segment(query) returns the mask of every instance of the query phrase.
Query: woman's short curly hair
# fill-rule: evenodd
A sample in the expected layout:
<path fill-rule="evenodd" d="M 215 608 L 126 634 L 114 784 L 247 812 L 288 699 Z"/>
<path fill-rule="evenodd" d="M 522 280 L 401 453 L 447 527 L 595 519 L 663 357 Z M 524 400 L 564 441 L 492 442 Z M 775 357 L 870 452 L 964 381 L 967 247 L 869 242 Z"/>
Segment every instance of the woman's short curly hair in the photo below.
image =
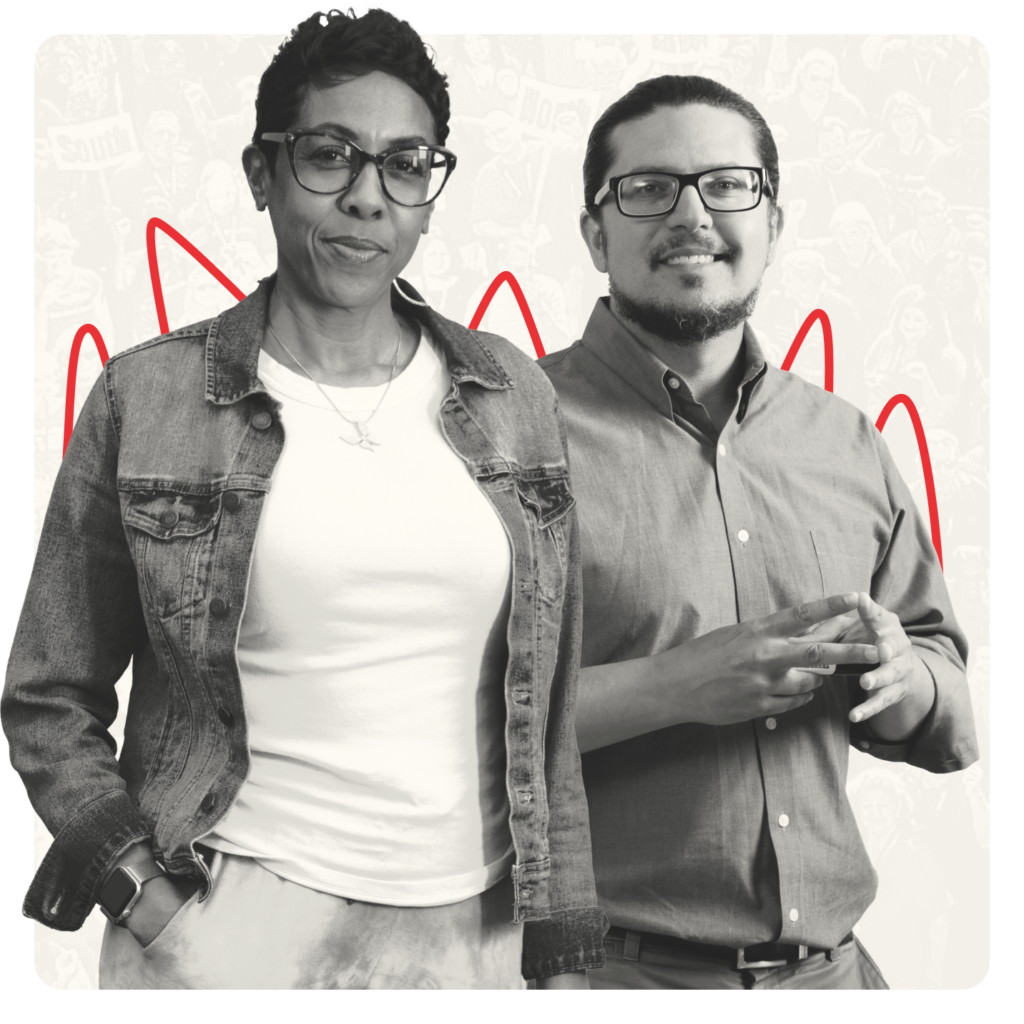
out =
<path fill-rule="evenodd" d="M 309 85 L 326 88 L 352 77 L 381 71 L 400 79 L 422 97 L 431 112 L 438 144 L 444 145 L 449 131 L 450 104 L 446 76 L 437 70 L 431 54 L 416 31 L 406 22 L 381 9 L 373 9 L 358 18 L 350 8 L 347 14 L 337 10 L 312 15 L 297 26 L 282 44 L 261 78 L 256 101 L 256 124 L 252 140 L 274 167 L 277 145 L 260 139 L 263 132 L 285 131 L 292 127 Z"/>

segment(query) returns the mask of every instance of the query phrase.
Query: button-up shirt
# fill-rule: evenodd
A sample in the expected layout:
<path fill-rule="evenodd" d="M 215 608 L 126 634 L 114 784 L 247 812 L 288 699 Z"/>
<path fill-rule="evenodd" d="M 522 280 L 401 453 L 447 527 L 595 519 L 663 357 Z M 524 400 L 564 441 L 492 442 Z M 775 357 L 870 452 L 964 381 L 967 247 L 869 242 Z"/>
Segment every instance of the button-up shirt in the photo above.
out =
<path fill-rule="evenodd" d="M 25 898 L 24 913 L 62 931 L 78 929 L 92 907 L 103 875 L 126 845 L 147 836 L 170 874 L 199 876 L 205 900 L 213 881 L 193 845 L 225 816 L 249 772 L 250 756 L 236 649 L 257 530 L 285 439 L 279 408 L 256 373 L 273 280 L 221 315 L 153 340 L 110 358 L 83 408 L 54 487 L 9 665 L 3 700 L 3 724 L 34 807 L 55 838 Z M 523 972 L 535 978 L 601 965 L 604 917 L 594 898 L 584 794 L 574 733 L 579 631 L 578 540 L 555 393 L 530 359 L 501 337 L 470 331 L 436 314 L 405 285 L 395 288 L 394 307 L 429 328 L 445 355 L 453 383 L 439 409 L 441 432 L 497 514 L 510 542 L 512 581 L 504 673 L 506 781 L 516 862 L 512 869 L 515 919 L 525 922 Z M 123 748 L 117 759 L 109 729 L 118 708 L 115 685 L 131 659 L 133 672 Z M 444 504 L 449 494 L 440 486 L 409 494 L 410 511 L 422 500 Z"/>
<path fill-rule="evenodd" d="M 583 756 L 599 900 L 618 926 L 736 947 L 771 940 L 829 948 L 839 943 L 875 897 L 876 880 L 845 793 L 849 743 L 886 760 L 903 760 L 936 773 L 963 769 L 978 757 L 964 670 L 966 640 L 956 623 L 930 536 L 876 427 L 852 405 L 765 362 L 752 331 L 743 333 L 745 367 L 734 410 L 720 434 L 685 383 L 618 321 L 601 299 L 580 342 L 541 361 L 557 390 L 566 421 L 583 548 L 584 608 L 583 667 L 652 656 L 715 629 L 833 594 L 862 589 L 897 615 L 935 682 L 937 700 L 916 734 L 903 744 L 878 743 L 864 726 L 850 725 L 848 711 L 865 697 L 856 677 L 831 676 L 806 705 L 784 714 L 726 726 L 682 723 L 592 751 Z"/>

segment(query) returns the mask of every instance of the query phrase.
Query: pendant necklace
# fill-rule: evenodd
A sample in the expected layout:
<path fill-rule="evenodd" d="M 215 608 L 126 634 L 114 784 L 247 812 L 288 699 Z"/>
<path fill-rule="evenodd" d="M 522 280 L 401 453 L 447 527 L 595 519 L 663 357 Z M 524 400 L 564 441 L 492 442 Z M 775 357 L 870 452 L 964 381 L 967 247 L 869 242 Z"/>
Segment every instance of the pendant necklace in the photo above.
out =
<path fill-rule="evenodd" d="M 381 443 L 370 436 L 368 425 L 381 406 L 389 390 L 394 377 L 401 345 L 402 336 L 401 327 L 396 323 L 398 330 L 398 339 L 387 383 L 381 396 L 373 410 L 365 418 L 354 420 L 347 418 L 306 368 L 284 344 L 268 319 L 267 327 L 281 348 L 306 375 L 341 419 L 356 429 L 359 436 L 357 440 L 351 440 L 339 434 L 339 439 L 352 446 L 357 446 L 372 453 L 375 447 Z"/>

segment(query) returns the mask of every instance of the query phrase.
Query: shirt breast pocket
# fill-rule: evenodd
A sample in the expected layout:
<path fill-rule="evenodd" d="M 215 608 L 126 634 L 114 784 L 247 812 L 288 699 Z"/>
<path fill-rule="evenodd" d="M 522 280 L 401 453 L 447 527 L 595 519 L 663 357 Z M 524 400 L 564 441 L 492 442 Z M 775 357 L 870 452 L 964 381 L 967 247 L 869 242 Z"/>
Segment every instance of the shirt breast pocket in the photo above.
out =
<path fill-rule="evenodd" d="M 876 557 L 876 547 L 874 539 L 869 533 L 853 529 L 817 528 L 810 531 L 817 559 L 824 597 L 854 591 L 870 592 Z"/>
<path fill-rule="evenodd" d="M 135 561 L 142 595 L 159 619 L 171 618 L 201 601 L 206 590 L 211 569 L 214 540 L 221 510 L 221 496 L 183 494 L 175 492 L 131 491 L 122 494 L 122 516 Z"/>

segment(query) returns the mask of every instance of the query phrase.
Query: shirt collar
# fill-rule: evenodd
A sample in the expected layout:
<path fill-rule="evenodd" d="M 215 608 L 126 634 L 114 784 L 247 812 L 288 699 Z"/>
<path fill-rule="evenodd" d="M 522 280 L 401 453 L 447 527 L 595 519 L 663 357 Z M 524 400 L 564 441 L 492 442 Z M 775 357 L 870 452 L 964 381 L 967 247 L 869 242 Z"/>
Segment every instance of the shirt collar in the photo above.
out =
<path fill-rule="evenodd" d="M 638 339 L 610 310 L 608 297 L 601 297 L 596 303 L 581 341 L 595 356 L 635 389 L 647 401 L 669 418 L 673 416 L 672 405 L 666 382 L 669 377 L 677 377 L 687 396 L 692 397 L 682 377 L 670 368 Z M 749 399 L 749 394 L 766 373 L 767 364 L 760 346 L 749 323 L 745 323 L 743 333 L 745 369 L 740 386 Z M 741 401 L 739 408 L 745 410 L 747 402 Z"/>
<path fill-rule="evenodd" d="M 231 404 L 253 393 L 267 393 L 258 376 L 259 351 L 266 324 L 268 304 L 277 274 L 260 281 L 256 290 L 212 321 L 207 336 L 206 356 L 207 374 L 206 399 L 217 404 Z M 504 390 L 514 387 L 514 383 L 485 344 L 486 336 L 462 327 L 442 317 L 429 307 L 412 287 L 399 279 L 392 288 L 392 305 L 395 310 L 428 327 L 444 352 L 452 380 L 458 383 L 474 382 L 492 390 Z"/>

